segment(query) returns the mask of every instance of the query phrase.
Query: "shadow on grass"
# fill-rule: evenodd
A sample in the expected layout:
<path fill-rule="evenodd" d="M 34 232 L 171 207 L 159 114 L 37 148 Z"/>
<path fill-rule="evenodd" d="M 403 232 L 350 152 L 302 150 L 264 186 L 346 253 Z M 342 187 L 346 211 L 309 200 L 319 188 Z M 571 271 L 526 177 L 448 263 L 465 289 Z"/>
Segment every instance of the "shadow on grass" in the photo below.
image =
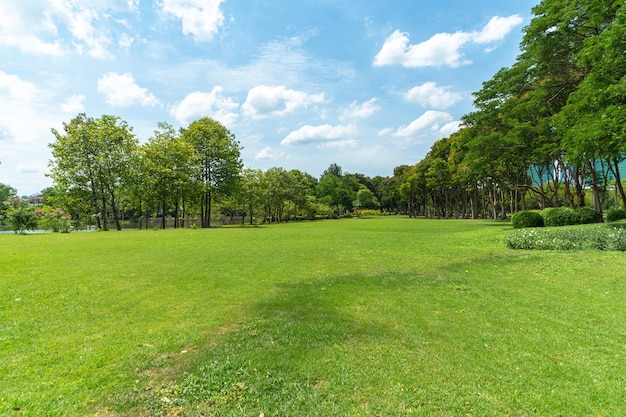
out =
<path fill-rule="evenodd" d="M 146 415 L 254 415 L 345 415 L 347 411 L 361 407 L 356 393 L 350 392 L 364 373 L 354 355 L 364 353 L 368 346 L 376 348 L 386 339 L 392 346 L 400 336 L 395 335 L 392 323 L 385 322 L 376 311 L 368 312 L 368 303 L 392 292 L 402 293 L 416 285 L 438 284 L 439 278 L 386 274 L 372 277 L 356 276 L 332 277 L 317 281 L 282 285 L 275 295 L 249 306 L 244 316 L 250 318 L 232 327 L 210 346 L 203 347 L 188 367 L 189 371 L 175 381 L 165 381 L 160 385 L 146 388 L 138 405 Z"/>

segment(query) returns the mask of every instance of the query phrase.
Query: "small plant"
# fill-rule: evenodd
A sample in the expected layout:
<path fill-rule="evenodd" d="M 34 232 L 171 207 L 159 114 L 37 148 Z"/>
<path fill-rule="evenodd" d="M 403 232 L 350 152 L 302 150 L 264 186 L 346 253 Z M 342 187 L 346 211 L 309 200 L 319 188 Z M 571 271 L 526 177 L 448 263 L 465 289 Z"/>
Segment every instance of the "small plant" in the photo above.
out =
<path fill-rule="evenodd" d="M 544 227 L 544 220 L 542 216 L 538 212 L 534 211 L 523 211 L 513 214 L 511 221 L 514 229 L 537 227 Z"/>
<path fill-rule="evenodd" d="M 608 222 L 612 222 L 624 219 L 626 219 L 626 210 L 622 209 L 610 209 L 607 213 L 607 220 Z"/>

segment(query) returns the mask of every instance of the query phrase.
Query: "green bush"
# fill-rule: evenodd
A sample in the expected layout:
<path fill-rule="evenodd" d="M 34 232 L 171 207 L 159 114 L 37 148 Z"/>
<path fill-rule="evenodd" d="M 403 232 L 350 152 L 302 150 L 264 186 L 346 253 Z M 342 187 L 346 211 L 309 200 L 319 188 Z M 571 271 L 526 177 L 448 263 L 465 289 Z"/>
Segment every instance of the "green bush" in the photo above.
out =
<path fill-rule="evenodd" d="M 624 219 L 626 219 L 626 210 L 622 209 L 610 209 L 607 213 L 607 221 L 612 222 Z"/>
<path fill-rule="evenodd" d="M 514 214 L 511 220 L 513 228 L 517 229 L 521 228 L 538 227 L 544 227 L 544 220 L 542 216 L 538 212 L 534 211 L 521 211 Z"/>
<path fill-rule="evenodd" d="M 577 218 L 577 224 L 586 224 L 597 223 L 602 222 L 603 218 L 602 219 L 602 214 L 595 210 L 589 207 L 582 207 L 574 210 L 574 213 Z"/>
<path fill-rule="evenodd" d="M 567 207 L 557 207 L 555 208 L 547 208 L 541 211 L 541 215 L 544 221 L 544 225 L 547 227 L 573 225 L 578 223 L 578 217 L 576 214 L 574 209 Z"/>

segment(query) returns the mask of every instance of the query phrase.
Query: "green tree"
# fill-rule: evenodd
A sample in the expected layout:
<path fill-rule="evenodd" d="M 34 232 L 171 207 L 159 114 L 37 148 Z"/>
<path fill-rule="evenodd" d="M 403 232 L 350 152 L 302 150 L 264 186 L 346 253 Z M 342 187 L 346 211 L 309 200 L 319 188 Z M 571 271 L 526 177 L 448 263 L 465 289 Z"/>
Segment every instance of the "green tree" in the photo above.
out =
<path fill-rule="evenodd" d="M 140 161 L 142 174 L 144 179 L 143 187 L 144 193 L 144 198 L 156 203 L 157 211 L 161 211 L 162 215 L 161 227 L 165 228 L 168 205 L 174 205 L 174 227 L 179 227 L 179 216 L 185 201 L 185 197 L 189 195 L 192 185 L 193 167 L 195 163 L 195 155 L 193 146 L 188 142 L 181 139 L 172 126 L 166 123 L 159 123 L 153 137 L 140 148 Z"/>
<path fill-rule="evenodd" d="M 210 222 L 213 203 L 221 197 L 234 192 L 238 182 L 242 167 L 240 156 L 241 147 L 233 134 L 220 123 L 210 118 L 205 117 L 191 123 L 188 128 L 182 130 L 181 137 L 193 146 L 196 156 L 196 162 L 194 176 L 194 180 L 198 181 L 201 189 L 197 197 L 200 209 L 202 228 L 210 227 Z"/>
<path fill-rule="evenodd" d="M 36 230 L 38 225 L 39 215 L 35 207 L 30 207 L 28 201 L 17 196 L 11 196 L 3 203 L 8 206 L 5 222 L 16 234 L 22 234 L 28 230 L 32 231 Z"/>
<path fill-rule="evenodd" d="M 0 216 L 8 207 L 9 206 L 5 204 L 5 201 L 9 199 L 8 198 L 17 194 L 17 190 L 11 186 L 0 183 Z"/>
<path fill-rule="evenodd" d="M 99 229 L 108 230 L 109 214 L 113 217 L 117 230 L 121 230 L 118 202 L 125 185 L 129 182 L 133 155 L 137 146 L 137 141 L 127 123 L 115 116 L 105 115 L 98 119 L 89 118 L 84 114 L 80 114 L 65 125 L 62 132 L 51 129 L 56 139 L 51 145 L 53 158 L 50 162 L 51 171 L 50 175 L 53 179 L 55 188 L 65 195 L 64 201 L 69 212 L 86 210 L 87 206 L 91 207 L 91 214 L 95 215 Z"/>

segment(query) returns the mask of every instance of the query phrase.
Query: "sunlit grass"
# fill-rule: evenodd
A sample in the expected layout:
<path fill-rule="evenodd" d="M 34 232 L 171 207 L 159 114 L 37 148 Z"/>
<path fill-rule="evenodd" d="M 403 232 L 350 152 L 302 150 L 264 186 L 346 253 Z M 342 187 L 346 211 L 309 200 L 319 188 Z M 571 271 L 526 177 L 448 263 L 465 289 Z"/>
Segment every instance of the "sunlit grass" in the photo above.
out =
<path fill-rule="evenodd" d="M 449 415 L 497 416 L 502 415 L 626 415 L 626 258 L 619 252 L 512 251 L 504 246 L 504 237 L 512 230 L 507 223 L 422 220 L 393 217 L 277 225 L 250 228 L 0 236 L 0 414 L 39 415 L 190 415 L 256 416 Z"/>

